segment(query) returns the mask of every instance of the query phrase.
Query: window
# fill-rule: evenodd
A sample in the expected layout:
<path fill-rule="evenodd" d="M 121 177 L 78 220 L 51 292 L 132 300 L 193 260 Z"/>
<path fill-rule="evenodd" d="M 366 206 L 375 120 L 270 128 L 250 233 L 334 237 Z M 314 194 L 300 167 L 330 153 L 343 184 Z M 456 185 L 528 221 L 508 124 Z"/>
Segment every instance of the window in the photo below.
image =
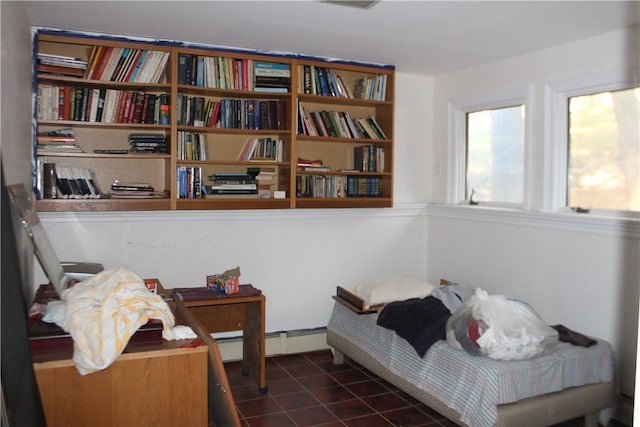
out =
<path fill-rule="evenodd" d="M 601 92 L 593 94 L 568 97 L 569 119 L 568 134 L 567 206 L 594 209 L 631 211 L 640 211 L 640 88 Z"/>
<path fill-rule="evenodd" d="M 480 202 L 493 202 L 523 205 L 525 108 L 523 104 L 509 107 L 490 109 L 466 113 L 466 200 Z"/>

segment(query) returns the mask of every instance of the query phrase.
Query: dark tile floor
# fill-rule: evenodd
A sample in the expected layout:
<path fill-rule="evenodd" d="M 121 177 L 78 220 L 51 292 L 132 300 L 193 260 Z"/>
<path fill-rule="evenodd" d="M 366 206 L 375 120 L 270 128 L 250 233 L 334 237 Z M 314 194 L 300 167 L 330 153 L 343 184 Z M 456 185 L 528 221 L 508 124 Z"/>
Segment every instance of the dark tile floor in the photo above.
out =
<path fill-rule="evenodd" d="M 240 362 L 227 362 L 225 367 L 241 422 L 244 427 L 297 427 L 322 426 L 326 427 L 431 426 L 456 426 L 439 414 L 352 361 L 346 361 L 344 365 L 333 365 L 331 351 L 326 350 L 309 353 L 277 356 L 267 358 L 267 378 L 268 394 L 260 394 L 257 385 L 242 375 Z M 582 420 L 572 420 L 557 427 L 582 427 Z"/>

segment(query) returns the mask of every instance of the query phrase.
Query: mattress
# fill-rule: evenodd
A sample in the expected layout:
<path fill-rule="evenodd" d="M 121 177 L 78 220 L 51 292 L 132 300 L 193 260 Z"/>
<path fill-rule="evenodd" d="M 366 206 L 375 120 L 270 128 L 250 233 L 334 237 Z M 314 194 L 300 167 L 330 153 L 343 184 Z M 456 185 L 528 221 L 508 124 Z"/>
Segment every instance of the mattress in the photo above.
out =
<path fill-rule="evenodd" d="M 456 413 L 461 421 L 470 426 L 493 426 L 498 418 L 498 406 L 587 384 L 614 383 L 614 351 L 607 341 L 598 340 L 597 344 L 589 348 L 574 346 L 567 343 L 559 343 L 547 354 L 525 361 L 498 361 L 484 357 L 473 356 L 449 347 L 445 341 L 438 341 L 429 350 L 422 360 L 410 344 L 390 330 L 376 326 L 377 313 L 358 314 L 339 303 L 335 303 L 328 327 L 328 333 L 339 335 L 361 349 L 392 373 L 409 381 L 444 403 Z"/>

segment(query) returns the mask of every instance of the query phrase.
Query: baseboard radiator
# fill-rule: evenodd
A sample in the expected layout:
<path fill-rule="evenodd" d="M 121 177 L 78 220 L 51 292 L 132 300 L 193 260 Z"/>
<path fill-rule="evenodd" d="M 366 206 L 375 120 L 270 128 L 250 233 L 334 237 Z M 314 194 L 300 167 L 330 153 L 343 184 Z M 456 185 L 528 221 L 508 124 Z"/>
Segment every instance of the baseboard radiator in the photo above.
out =
<path fill-rule="evenodd" d="M 278 332 L 268 333 L 265 337 L 265 352 L 267 357 L 276 355 L 291 354 L 315 351 L 329 348 L 326 342 L 326 327 L 319 328 Z M 216 338 L 221 354 L 223 361 L 233 361 L 242 359 L 242 336 L 236 337 Z"/>

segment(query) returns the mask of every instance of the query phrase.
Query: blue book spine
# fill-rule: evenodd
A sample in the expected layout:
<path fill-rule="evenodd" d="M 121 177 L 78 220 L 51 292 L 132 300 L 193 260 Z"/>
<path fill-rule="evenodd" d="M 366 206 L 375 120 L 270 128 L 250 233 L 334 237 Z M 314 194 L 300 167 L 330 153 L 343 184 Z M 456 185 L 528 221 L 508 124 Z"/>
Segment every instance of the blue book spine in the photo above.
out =
<path fill-rule="evenodd" d="M 289 70 L 289 64 L 278 63 L 270 62 L 266 62 L 254 61 L 254 66 L 257 70 L 259 68 L 268 69 L 272 69 Z"/>
<path fill-rule="evenodd" d="M 325 96 L 331 96 L 331 92 L 329 86 L 326 76 L 326 69 L 321 67 L 318 67 L 318 75 L 320 83 L 321 89 L 321 94 Z"/>
<path fill-rule="evenodd" d="M 202 57 L 197 57 L 197 61 L 196 80 L 196 86 L 200 86 L 200 87 L 204 86 L 204 58 Z"/>

